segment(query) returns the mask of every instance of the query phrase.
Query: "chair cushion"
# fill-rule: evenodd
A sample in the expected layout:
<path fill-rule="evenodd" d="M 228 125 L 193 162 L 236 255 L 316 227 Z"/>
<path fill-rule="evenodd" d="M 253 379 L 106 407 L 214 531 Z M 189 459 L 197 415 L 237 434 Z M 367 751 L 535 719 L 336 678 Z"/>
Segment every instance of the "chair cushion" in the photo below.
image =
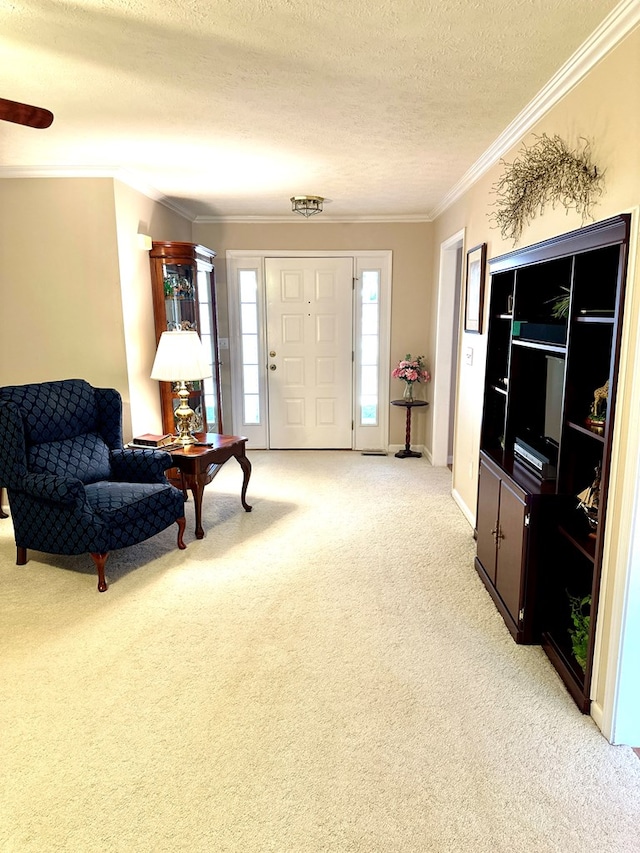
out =
<path fill-rule="evenodd" d="M 168 484 L 156 483 L 149 484 L 108 482 L 101 482 L 88 485 L 85 490 L 88 504 L 103 521 L 111 527 L 117 527 L 135 522 L 149 514 L 153 517 L 158 512 L 165 512 L 169 493 L 177 492 L 178 496 L 182 497 L 180 492 Z M 173 516 L 166 524 L 173 522 L 177 516 Z M 173 501 L 170 506 L 173 512 Z"/>
<path fill-rule="evenodd" d="M 97 432 L 99 419 L 95 391 L 85 380 L 71 379 L 51 382 L 30 384 L 19 386 L 7 386 L 1 389 L 0 395 L 3 399 L 12 400 L 18 404 L 23 413 L 25 436 L 27 445 L 62 440 L 85 433 Z"/>
<path fill-rule="evenodd" d="M 45 473 L 78 479 L 87 484 L 110 478 L 111 471 L 109 450 L 101 437 L 96 433 L 87 433 L 63 440 L 45 442 L 29 446 L 27 453 L 27 468 L 32 473 Z"/>

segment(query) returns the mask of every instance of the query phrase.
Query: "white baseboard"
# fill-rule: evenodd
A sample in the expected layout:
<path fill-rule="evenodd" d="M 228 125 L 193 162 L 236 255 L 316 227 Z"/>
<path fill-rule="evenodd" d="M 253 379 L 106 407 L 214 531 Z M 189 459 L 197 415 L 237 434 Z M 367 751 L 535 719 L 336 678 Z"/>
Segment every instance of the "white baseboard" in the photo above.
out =
<path fill-rule="evenodd" d="M 593 719 L 595 723 L 603 734 L 604 715 L 603 710 L 600 704 L 596 701 L 592 701 L 590 707 L 590 714 Z"/>
<path fill-rule="evenodd" d="M 475 529 L 475 518 L 464 501 L 462 499 L 458 492 L 454 489 L 452 492 L 452 496 L 462 513 L 472 528 Z"/>

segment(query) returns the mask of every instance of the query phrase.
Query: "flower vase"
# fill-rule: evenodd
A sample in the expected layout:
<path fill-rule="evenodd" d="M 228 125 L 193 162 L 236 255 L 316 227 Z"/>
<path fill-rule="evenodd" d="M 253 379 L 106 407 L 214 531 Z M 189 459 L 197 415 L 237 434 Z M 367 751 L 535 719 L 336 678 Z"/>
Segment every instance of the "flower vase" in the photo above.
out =
<path fill-rule="evenodd" d="M 403 399 L 407 401 L 413 401 L 413 383 L 409 382 L 405 382 L 405 386 L 403 394 Z"/>

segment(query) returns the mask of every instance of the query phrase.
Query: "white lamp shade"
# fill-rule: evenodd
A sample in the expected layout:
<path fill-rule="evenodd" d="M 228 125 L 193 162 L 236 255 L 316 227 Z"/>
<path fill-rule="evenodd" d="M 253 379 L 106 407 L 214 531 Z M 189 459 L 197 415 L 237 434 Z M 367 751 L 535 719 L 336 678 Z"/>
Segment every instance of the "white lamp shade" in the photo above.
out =
<path fill-rule="evenodd" d="M 196 331 L 168 331 L 162 333 L 160 339 L 151 374 L 152 379 L 172 382 L 198 380 L 212 376 L 212 368 L 206 352 Z"/>

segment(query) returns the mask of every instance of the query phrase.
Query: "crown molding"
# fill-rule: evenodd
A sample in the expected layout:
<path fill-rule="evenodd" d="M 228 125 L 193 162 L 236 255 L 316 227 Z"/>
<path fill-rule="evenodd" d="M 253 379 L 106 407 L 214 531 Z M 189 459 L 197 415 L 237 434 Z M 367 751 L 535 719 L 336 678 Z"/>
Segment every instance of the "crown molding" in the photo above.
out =
<path fill-rule="evenodd" d="M 435 219 L 464 194 L 541 120 L 545 114 L 569 92 L 612 50 L 640 24 L 640 3 L 636 0 L 623 0 L 565 63 L 528 105 L 517 116 L 435 208 L 430 212 L 430 220 Z"/>
<path fill-rule="evenodd" d="M 123 168 L 119 168 L 114 172 L 113 177 L 151 199 L 161 204 L 189 221 L 193 223 L 195 219 L 195 215 L 193 211 L 166 196 L 158 190 L 152 185 L 143 180 L 135 171 Z"/>
<path fill-rule="evenodd" d="M 0 166 L 0 178 L 111 178 L 115 177 L 115 171 L 113 167 L 99 166 Z"/>
<path fill-rule="evenodd" d="M 297 224 L 302 225 L 313 222 L 317 224 L 350 223 L 420 223 L 430 222 L 431 218 L 426 214 L 404 215 L 372 215 L 334 216 L 322 214 L 315 215 L 307 219 L 301 216 L 296 216 L 292 214 L 286 217 L 280 215 L 274 216 L 248 216 L 239 215 L 221 216 L 198 216 L 193 220 L 195 224 L 210 224 L 231 223 L 254 224 Z"/>

